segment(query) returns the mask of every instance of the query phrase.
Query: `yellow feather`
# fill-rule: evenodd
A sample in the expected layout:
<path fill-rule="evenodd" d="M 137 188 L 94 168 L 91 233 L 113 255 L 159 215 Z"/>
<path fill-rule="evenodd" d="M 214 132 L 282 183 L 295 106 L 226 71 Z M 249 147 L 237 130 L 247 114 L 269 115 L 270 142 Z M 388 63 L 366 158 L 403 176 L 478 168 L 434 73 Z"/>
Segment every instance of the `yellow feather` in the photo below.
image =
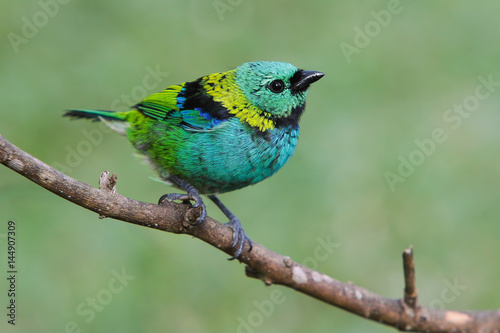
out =
<path fill-rule="evenodd" d="M 216 102 L 220 102 L 223 106 L 227 108 L 229 113 L 234 115 L 242 122 L 257 128 L 261 131 L 272 130 L 275 126 L 275 122 L 270 119 L 270 114 L 249 103 L 244 94 L 235 82 L 235 75 L 236 69 L 221 73 L 216 73 L 205 76 L 202 80 L 203 86 L 207 92 Z"/>
<path fill-rule="evenodd" d="M 185 84 L 183 83 L 179 85 L 173 85 L 168 87 L 164 90 L 158 93 L 154 93 L 144 99 L 143 102 L 150 102 L 158 104 L 166 107 L 173 110 L 178 110 L 177 105 L 176 98 L 179 93 Z"/>

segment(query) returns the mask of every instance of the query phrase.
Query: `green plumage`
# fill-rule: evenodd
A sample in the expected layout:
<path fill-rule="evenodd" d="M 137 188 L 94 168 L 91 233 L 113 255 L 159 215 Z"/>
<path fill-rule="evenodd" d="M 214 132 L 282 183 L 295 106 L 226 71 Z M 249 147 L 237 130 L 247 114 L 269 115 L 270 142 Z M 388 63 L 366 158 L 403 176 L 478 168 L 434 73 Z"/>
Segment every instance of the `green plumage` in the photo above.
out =
<path fill-rule="evenodd" d="M 125 135 L 137 150 L 143 154 L 157 170 L 160 177 L 187 191 L 189 197 L 205 208 L 198 194 L 212 194 L 232 191 L 259 182 L 275 173 L 284 165 L 294 152 L 299 132 L 298 122 L 305 107 L 305 100 L 308 86 L 323 76 L 320 72 L 300 70 L 289 64 L 278 62 L 249 62 L 226 72 L 210 74 L 194 81 L 168 87 L 164 91 L 150 95 L 127 112 L 115 112 L 96 110 L 68 110 L 65 115 L 73 118 L 100 119 L 118 132 Z M 235 241 L 241 240 L 235 256 L 239 256 L 246 236 L 242 230 L 237 232 L 235 226 Z M 236 218 L 227 214 L 234 228 Z M 220 203 L 219 207 L 224 211 L 224 206 Z"/>

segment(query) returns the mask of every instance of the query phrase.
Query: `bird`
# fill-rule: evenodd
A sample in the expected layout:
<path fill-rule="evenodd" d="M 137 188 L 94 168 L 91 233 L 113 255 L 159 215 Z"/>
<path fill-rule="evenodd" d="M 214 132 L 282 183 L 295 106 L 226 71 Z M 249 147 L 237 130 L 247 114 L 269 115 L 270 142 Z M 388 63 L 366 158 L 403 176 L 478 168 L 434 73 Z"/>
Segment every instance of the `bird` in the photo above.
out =
<path fill-rule="evenodd" d="M 81 109 L 66 110 L 64 116 L 74 119 L 87 119 L 103 122 L 116 132 L 126 136 L 133 146 L 157 172 L 161 180 L 187 193 L 171 193 L 161 196 L 158 203 L 169 201 L 193 201 L 192 207 L 201 207 L 201 213 L 194 225 L 202 223 L 207 215 L 206 207 L 200 195 L 205 195 L 222 211 L 229 220 L 226 224 L 233 228 L 231 248 L 234 253 L 230 260 L 241 257 L 246 241 L 251 252 L 253 242 L 246 234 L 239 219 L 221 202 L 218 195 L 253 185 L 275 174 L 293 155 L 299 135 L 299 121 L 305 109 L 307 92 L 310 85 L 323 77 L 325 73 L 300 69 L 286 62 L 272 61 L 255 61 L 245 63 L 229 70 L 206 75 L 192 81 L 169 86 L 161 92 L 153 93 L 126 111 L 116 111 Z"/>

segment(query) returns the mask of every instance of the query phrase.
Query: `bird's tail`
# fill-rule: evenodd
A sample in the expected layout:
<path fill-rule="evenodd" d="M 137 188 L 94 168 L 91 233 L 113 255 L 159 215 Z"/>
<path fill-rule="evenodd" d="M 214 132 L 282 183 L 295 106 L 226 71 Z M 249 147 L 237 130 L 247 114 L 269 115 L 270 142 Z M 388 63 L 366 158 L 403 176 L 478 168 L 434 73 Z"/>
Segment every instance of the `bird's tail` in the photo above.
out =
<path fill-rule="evenodd" d="M 67 110 L 63 116 L 69 117 L 73 119 L 89 119 L 95 121 L 99 120 L 104 119 L 112 121 L 126 121 L 126 112 L 118 112 L 102 110 L 96 110 L 78 109 L 76 110 Z"/>
<path fill-rule="evenodd" d="M 102 121 L 108 126 L 115 131 L 119 133 L 124 135 L 127 127 L 128 127 L 127 116 L 127 112 L 117 112 L 113 111 L 99 110 L 78 109 L 76 110 L 66 110 L 63 116 L 73 119 L 88 119 L 94 121 Z"/>

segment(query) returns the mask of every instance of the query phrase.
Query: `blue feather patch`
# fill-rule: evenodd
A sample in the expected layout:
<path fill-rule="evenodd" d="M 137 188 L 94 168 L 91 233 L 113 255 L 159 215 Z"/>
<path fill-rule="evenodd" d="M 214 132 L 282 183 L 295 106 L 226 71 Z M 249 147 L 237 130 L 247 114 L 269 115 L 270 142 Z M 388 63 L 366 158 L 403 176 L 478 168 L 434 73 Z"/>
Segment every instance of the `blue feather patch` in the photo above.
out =
<path fill-rule="evenodd" d="M 204 112 L 201 108 L 194 108 L 194 110 L 186 110 L 178 111 L 181 115 L 183 122 L 182 127 L 187 130 L 194 131 L 210 131 L 223 124 L 227 120 L 224 120 L 212 117 L 208 112 Z"/>
<path fill-rule="evenodd" d="M 186 97 L 177 97 L 177 102 L 176 106 L 180 109 L 182 109 L 185 101 L 186 101 Z"/>

